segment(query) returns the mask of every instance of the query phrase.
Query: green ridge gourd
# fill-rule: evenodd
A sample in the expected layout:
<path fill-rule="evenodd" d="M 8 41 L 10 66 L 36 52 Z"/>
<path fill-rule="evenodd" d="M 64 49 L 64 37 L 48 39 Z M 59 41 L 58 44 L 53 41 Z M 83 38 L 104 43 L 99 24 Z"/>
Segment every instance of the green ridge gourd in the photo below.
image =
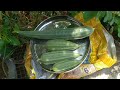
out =
<path fill-rule="evenodd" d="M 53 40 L 48 40 L 46 43 L 46 47 L 48 51 L 53 51 L 66 50 L 74 50 L 80 47 L 80 45 L 72 42 L 70 41 L 65 40 L 61 39 L 57 39 Z"/>
<path fill-rule="evenodd" d="M 67 28 L 66 29 L 60 28 L 55 28 L 51 30 L 47 30 L 37 31 L 17 31 L 15 32 L 26 37 L 32 38 L 43 39 L 63 39 L 68 40 L 81 39 L 89 36 L 93 33 L 94 29 L 90 27 L 84 26 L 79 26 L 81 27 Z"/>

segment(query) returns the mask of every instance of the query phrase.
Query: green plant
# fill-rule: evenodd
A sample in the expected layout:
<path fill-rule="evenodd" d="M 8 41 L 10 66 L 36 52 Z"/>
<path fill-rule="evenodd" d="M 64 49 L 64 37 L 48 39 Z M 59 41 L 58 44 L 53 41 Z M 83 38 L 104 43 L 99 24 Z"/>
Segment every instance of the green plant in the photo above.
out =
<path fill-rule="evenodd" d="M 0 47 L 1 48 L 0 51 L 1 56 L 3 59 L 7 59 L 10 58 L 12 54 L 13 54 L 15 50 L 25 43 L 24 39 L 18 36 L 17 34 L 11 32 L 16 31 L 25 30 L 23 29 L 28 30 L 28 28 L 26 27 L 29 23 L 30 22 L 26 23 L 27 19 L 26 19 L 25 15 L 18 11 L 0 11 L 0 42 L 1 40 Z"/>
<path fill-rule="evenodd" d="M 57 15 L 61 15 L 62 14 L 62 10 L 61 12 L 57 11 L 0 11 L 0 53 L 2 57 L 6 58 L 10 58 L 10 57 L 15 50 L 28 41 L 29 40 L 25 40 L 27 39 L 19 36 L 15 33 L 12 32 L 18 31 L 22 31 L 26 30 L 29 31 L 34 30 L 35 27 L 43 20 L 49 17 Z"/>
<path fill-rule="evenodd" d="M 83 11 L 83 16 L 85 20 L 86 21 L 87 21 L 93 18 L 94 17 L 98 18 L 108 31 L 109 31 L 112 35 L 114 31 L 116 35 L 117 33 L 118 38 L 120 38 L 120 12 L 118 11 Z"/>
<path fill-rule="evenodd" d="M 19 30 L 19 27 L 15 20 L 13 20 L 13 17 L 8 16 L 5 12 L 1 12 L 1 21 L 0 36 L 0 41 L 1 41 L 0 45 L 1 43 L 0 48 L 1 48 L 0 53 L 3 58 L 6 59 L 11 55 L 16 48 L 16 46 L 22 45 L 21 44 L 21 43 L 18 38 L 18 35 L 17 34 L 13 34 L 12 31 L 15 30 Z"/>

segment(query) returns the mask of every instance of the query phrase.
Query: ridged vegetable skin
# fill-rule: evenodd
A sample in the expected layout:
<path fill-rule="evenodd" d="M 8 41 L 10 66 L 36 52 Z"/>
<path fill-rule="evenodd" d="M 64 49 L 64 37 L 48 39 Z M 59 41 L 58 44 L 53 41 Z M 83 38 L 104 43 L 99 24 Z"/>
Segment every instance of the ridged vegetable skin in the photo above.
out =
<path fill-rule="evenodd" d="M 74 59 L 80 56 L 82 54 L 78 53 L 74 53 L 73 51 L 53 51 L 51 52 L 44 53 L 40 56 L 42 57 L 37 61 L 42 61 L 40 62 L 45 63 L 50 64 L 48 63 L 53 64 L 57 62 L 57 61 L 61 61 L 67 59 Z"/>
<path fill-rule="evenodd" d="M 80 47 L 80 45 L 72 42 L 70 41 L 65 40 L 61 39 L 57 39 L 53 40 L 48 40 L 46 43 L 46 47 L 48 51 L 52 51 L 63 50 L 74 50 Z"/>
<path fill-rule="evenodd" d="M 68 28 L 64 29 L 60 28 L 55 28 L 51 30 L 36 31 L 19 31 L 15 32 L 26 37 L 34 38 L 41 39 L 64 39 L 68 40 L 81 39 L 89 36 L 93 33 L 94 29 L 90 27 L 84 26 L 79 26 L 81 27 Z"/>
<path fill-rule="evenodd" d="M 75 60 L 63 60 L 65 61 L 61 61 L 54 64 L 52 69 L 54 69 L 52 70 L 56 72 L 60 72 L 64 71 L 69 70 L 77 66 L 77 64 L 78 66 L 80 62 Z"/>

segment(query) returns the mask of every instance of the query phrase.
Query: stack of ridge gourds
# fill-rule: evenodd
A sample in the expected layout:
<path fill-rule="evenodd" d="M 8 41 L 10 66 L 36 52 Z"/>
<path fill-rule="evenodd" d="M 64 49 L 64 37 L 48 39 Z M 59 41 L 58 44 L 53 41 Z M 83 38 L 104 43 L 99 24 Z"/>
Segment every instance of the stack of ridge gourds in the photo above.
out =
<path fill-rule="evenodd" d="M 80 56 L 82 54 L 74 52 L 74 50 L 78 49 L 79 47 L 80 49 L 80 45 L 76 43 L 72 42 L 73 40 L 82 39 L 86 37 L 88 37 L 93 33 L 94 29 L 90 27 L 85 26 L 81 26 L 79 27 L 68 28 L 64 29 L 60 28 L 55 28 L 51 30 L 35 31 L 17 31 L 17 33 L 26 37 L 40 39 L 45 39 L 48 41 L 45 44 L 45 46 L 48 51 L 48 52 L 42 54 L 38 61 L 39 62 L 45 65 L 52 65 L 52 70 L 55 72 L 62 72 L 72 69 L 78 65 L 80 64 L 80 60 L 76 60 L 76 58 Z"/>

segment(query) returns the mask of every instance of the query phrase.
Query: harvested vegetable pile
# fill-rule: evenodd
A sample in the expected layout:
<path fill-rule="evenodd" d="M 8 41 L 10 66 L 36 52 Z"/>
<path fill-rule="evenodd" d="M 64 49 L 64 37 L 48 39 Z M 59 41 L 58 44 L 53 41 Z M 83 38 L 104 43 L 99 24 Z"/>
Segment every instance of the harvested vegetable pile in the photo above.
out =
<path fill-rule="evenodd" d="M 55 73 L 59 73 L 68 71 L 73 69 L 79 65 L 81 64 L 83 59 L 81 59 L 79 57 L 81 56 L 85 57 L 77 50 L 81 49 L 79 47 L 80 45 L 72 41 L 81 40 L 90 36 L 94 31 L 94 29 L 90 27 L 85 26 L 87 27 L 81 25 L 81 26 L 72 27 L 71 23 L 65 28 L 64 29 L 65 25 L 64 26 L 63 22 L 67 22 L 69 21 L 64 21 L 67 19 L 63 19 L 63 17 L 66 18 L 66 16 L 60 16 L 56 17 L 61 19 L 57 19 L 62 21 L 55 21 L 53 24 L 54 26 L 51 28 L 47 28 L 47 27 L 41 30 L 40 31 L 40 27 L 38 27 L 39 31 L 37 31 L 37 29 L 34 31 L 18 31 L 14 32 L 16 33 L 27 38 L 30 38 L 31 40 L 35 39 L 33 40 L 39 39 L 38 43 L 40 43 L 41 40 L 44 41 L 44 45 L 43 43 L 42 45 L 45 49 L 45 52 L 41 53 L 42 55 L 37 56 L 39 57 L 37 61 L 39 61 L 37 62 L 43 65 L 41 66 L 48 67 L 48 70 L 53 72 Z M 57 25 L 55 25 L 54 24 L 59 22 L 58 27 L 54 27 Z M 57 28 L 61 26 L 63 27 L 61 28 Z M 55 17 L 51 17 L 51 19 L 53 18 Z M 48 20 L 49 19 L 45 20 L 48 21 Z M 45 25 L 47 23 L 46 21 Z M 76 59 L 78 58 L 79 58 L 80 59 Z M 62 18 L 63 20 L 61 20 Z M 40 45 L 42 44 L 38 44 Z M 82 50 L 82 47 L 81 48 Z"/>

